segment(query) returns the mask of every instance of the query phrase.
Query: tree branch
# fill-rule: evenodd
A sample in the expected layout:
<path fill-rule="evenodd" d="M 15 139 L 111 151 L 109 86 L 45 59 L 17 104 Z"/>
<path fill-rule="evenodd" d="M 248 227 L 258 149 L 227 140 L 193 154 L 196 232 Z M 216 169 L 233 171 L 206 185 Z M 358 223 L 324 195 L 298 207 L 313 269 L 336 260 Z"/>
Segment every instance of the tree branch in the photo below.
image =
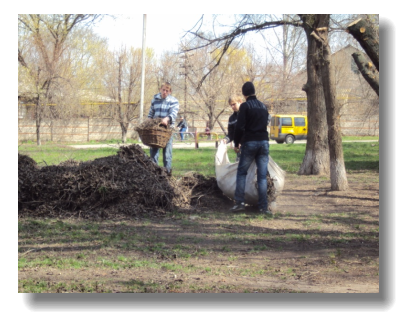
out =
<path fill-rule="evenodd" d="M 19 48 L 18 51 L 18 61 L 23 67 L 28 68 L 28 67 L 20 50 Z"/>
<path fill-rule="evenodd" d="M 379 43 L 378 38 L 372 27 L 363 19 L 358 19 L 349 25 L 346 31 L 352 35 L 359 43 L 365 51 L 374 64 L 377 70 L 379 70 Z"/>
<path fill-rule="evenodd" d="M 364 78 L 377 94 L 379 97 L 379 79 L 376 73 L 375 74 L 375 69 L 372 63 L 366 60 L 365 60 L 364 56 L 360 53 L 357 52 L 352 54 L 352 56 L 360 72 Z"/>

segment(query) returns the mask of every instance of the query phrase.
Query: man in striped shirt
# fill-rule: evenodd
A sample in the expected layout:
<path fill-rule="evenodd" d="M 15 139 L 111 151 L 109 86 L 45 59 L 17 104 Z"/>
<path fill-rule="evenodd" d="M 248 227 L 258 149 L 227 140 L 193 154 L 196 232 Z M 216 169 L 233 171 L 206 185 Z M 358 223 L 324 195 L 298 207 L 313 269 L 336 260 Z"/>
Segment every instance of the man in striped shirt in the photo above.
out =
<path fill-rule="evenodd" d="M 160 93 L 156 94 L 152 100 L 151 105 L 148 116 L 148 118 L 152 119 L 157 118 L 162 118 L 161 123 L 165 125 L 169 128 L 174 125 L 179 109 L 179 103 L 177 99 L 171 95 L 172 91 L 170 83 L 166 82 L 162 84 L 160 89 Z M 172 135 L 163 151 L 163 162 L 164 166 L 167 170 L 168 174 L 171 174 L 172 168 L 172 155 L 173 139 L 173 135 Z M 159 148 L 150 147 L 150 156 L 153 161 L 158 165 Z"/>

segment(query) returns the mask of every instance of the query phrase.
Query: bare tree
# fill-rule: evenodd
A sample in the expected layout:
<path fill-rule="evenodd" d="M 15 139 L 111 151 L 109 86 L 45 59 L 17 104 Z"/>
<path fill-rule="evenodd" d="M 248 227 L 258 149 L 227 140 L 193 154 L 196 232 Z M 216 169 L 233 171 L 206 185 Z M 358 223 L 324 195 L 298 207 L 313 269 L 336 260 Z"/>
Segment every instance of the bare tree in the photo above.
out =
<path fill-rule="evenodd" d="M 270 30 L 260 31 L 266 44 L 268 53 L 271 54 L 272 63 L 268 69 L 267 68 L 269 78 L 274 83 L 276 91 L 273 97 L 277 98 L 286 99 L 292 92 L 292 77 L 302 70 L 302 69 L 306 64 L 306 42 L 305 35 L 302 29 L 288 24 L 283 24 L 281 29 L 274 28 Z M 282 14 L 282 21 L 295 20 L 297 16 Z M 271 17 L 278 18 L 271 14 Z"/>
<path fill-rule="evenodd" d="M 326 174 L 330 171 L 329 156 L 329 147 L 332 146 L 331 164 L 335 164 L 338 171 L 345 170 L 343 158 L 338 149 L 342 149 L 340 136 L 339 117 L 335 115 L 340 111 L 334 96 L 335 87 L 329 59 L 330 51 L 328 40 L 329 15 L 298 14 L 298 18 L 289 16 L 281 19 L 274 19 L 269 16 L 253 15 L 245 15 L 239 16 L 231 30 L 217 37 L 208 37 L 200 31 L 201 25 L 189 32 L 196 37 L 204 41 L 206 45 L 214 44 L 223 51 L 217 56 L 216 65 L 218 65 L 229 47 L 235 42 L 241 41 L 242 36 L 249 32 L 262 30 L 289 25 L 302 28 L 306 34 L 308 44 L 307 61 L 307 71 L 308 79 L 303 88 L 307 95 L 307 108 L 309 123 L 308 137 L 305 156 L 298 174 Z M 331 173 L 331 187 L 335 190 L 341 190 L 347 188 L 346 174 L 341 173 Z M 324 38 L 317 38 L 317 33 L 322 26 L 327 28 Z M 201 80 L 201 83 L 215 67 L 214 65 Z M 330 142 L 328 145 L 328 137 L 330 137 Z"/>
<path fill-rule="evenodd" d="M 100 15 L 86 14 L 60 14 L 52 15 L 28 14 L 18 16 L 19 30 L 18 63 L 23 69 L 19 71 L 26 76 L 25 80 L 31 84 L 24 86 L 32 89 L 32 96 L 31 100 L 35 106 L 36 131 L 37 145 L 41 146 L 40 127 L 48 108 L 53 101 L 53 97 L 57 95 L 60 82 L 64 80 L 63 75 L 65 70 L 64 66 L 64 54 L 66 50 L 65 46 L 69 36 L 75 29 L 79 25 L 91 23 L 100 18 Z"/>
<path fill-rule="evenodd" d="M 131 48 L 127 50 L 124 46 L 119 50 L 114 52 L 110 51 L 102 54 L 102 60 L 100 61 L 103 71 L 105 68 L 104 78 L 105 86 L 108 95 L 113 101 L 112 107 L 113 111 L 112 118 L 116 120 L 120 125 L 122 133 L 122 142 L 125 143 L 127 139 L 127 132 L 131 122 L 139 117 L 139 109 L 140 102 L 147 100 L 141 98 L 140 88 L 141 82 L 141 57 L 143 54 L 141 49 L 137 49 Z M 151 74 L 146 73 L 145 92 L 149 98 L 153 85 L 150 81 L 152 77 Z M 146 59 L 147 65 L 146 70 L 152 70 L 153 58 L 152 51 L 148 51 L 144 54 L 148 57 Z"/>
<path fill-rule="evenodd" d="M 211 69 L 215 63 L 212 58 L 218 55 L 218 49 L 211 45 L 206 48 L 201 48 L 192 52 L 193 55 L 188 59 L 189 69 L 188 67 L 187 77 L 190 85 L 188 93 L 194 105 L 199 108 L 203 118 L 207 123 L 208 127 L 212 130 L 217 122 L 226 134 L 226 130 L 220 122 L 219 118 L 225 113 L 228 108 L 228 99 L 231 94 L 235 94 L 241 92 L 241 86 L 244 80 L 250 80 L 254 81 L 261 77 L 258 72 L 257 66 L 252 62 L 253 57 L 244 49 L 239 49 L 229 48 L 227 52 L 223 56 L 223 64 L 216 69 Z M 209 69 L 211 72 L 202 84 L 200 82 L 204 75 Z M 197 43 L 191 46 L 198 47 Z"/>
<path fill-rule="evenodd" d="M 244 35 L 254 31 L 267 30 L 285 25 L 288 25 L 301 28 L 306 32 L 308 42 L 307 65 L 308 80 L 303 89 L 307 95 L 307 110 L 309 123 L 308 138 L 304 160 L 298 174 L 329 174 L 329 166 L 328 129 L 326 119 L 326 110 L 322 82 L 320 75 L 320 71 L 317 70 L 318 60 L 316 55 L 319 50 L 314 39 L 310 35 L 313 30 L 312 23 L 305 18 L 313 19 L 314 15 L 304 15 L 304 19 L 288 16 L 286 20 L 274 16 L 254 15 L 245 14 L 236 17 L 236 21 L 229 32 L 225 33 L 218 37 L 209 37 L 200 31 L 202 24 L 198 25 L 194 30 L 188 32 L 204 42 L 199 47 L 211 45 L 215 46 L 219 49 L 215 64 L 201 79 L 201 83 L 205 80 L 212 70 L 218 66 L 229 47 L 233 44 L 237 45 L 241 42 Z"/>

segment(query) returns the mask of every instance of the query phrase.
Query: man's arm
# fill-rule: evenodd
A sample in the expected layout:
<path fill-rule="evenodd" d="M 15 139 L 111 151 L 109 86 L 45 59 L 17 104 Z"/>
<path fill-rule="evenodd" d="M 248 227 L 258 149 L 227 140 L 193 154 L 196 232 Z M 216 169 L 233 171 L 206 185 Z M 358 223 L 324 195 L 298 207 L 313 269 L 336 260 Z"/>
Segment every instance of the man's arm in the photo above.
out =
<path fill-rule="evenodd" d="M 225 139 L 225 143 L 227 144 L 231 142 L 234 138 L 234 129 L 235 128 L 231 127 L 230 123 L 232 116 L 232 115 L 229 117 L 227 129 L 227 134 L 225 138 L 223 139 Z"/>
<path fill-rule="evenodd" d="M 234 136 L 234 140 L 235 148 L 239 148 L 240 142 L 243 136 L 245 131 L 246 119 L 246 103 L 242 103 L 240 107 L 238 115 L 237 122 L 235 126 Z"/>
<path fill-rule="evenodd" d="M 149 108 L 148 118 L 154 119 L 153 118 L 155 113 L 154 106 L 154 101 L 152 98 L 150 109 Z"/>
<path fill-rule="evenodd" d="M 171 124 L 175 122 L 179 109 L 179 103 L 177 99 L 175 98 L 170 104 L 168 116 L 164 119 L 168 118 L 168 122 Z"/>

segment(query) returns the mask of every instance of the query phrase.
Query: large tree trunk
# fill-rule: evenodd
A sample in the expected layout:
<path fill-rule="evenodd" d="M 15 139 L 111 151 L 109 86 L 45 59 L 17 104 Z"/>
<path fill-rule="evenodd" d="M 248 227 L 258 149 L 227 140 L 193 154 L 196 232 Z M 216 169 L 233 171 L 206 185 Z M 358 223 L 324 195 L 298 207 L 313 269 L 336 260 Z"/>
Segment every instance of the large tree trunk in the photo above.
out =
<path fill-rule="evenodd" d="M 327 114 L 328 134 L 330 161 L 330 177 L 332 190 L 344 190 L 348 189 L 348 184 L 344 161 L 342 143 L 342 139 L 340 123 L 340 106 L 336 99 L 335 73 L 333 65 L 331 63 L 331 51 L 328 42 L 329 14 L 318 14 L 316 18 L 316 27 L 312 34 L 321 50 L 321 53 L 319 57 L 322 71 L 321 75 L 324 93 Z"/>
<path fill-rule="evenodd" d="M 329 163 L 328 131 L 327 126 L 326 110 L 322 82 L 320 66 L 318 59 L 319 48 L 311 35 L 313 23 L 315 19 L 314 15 L 300 15 L 304 23 L 303 27 L 306 33 L 308 42 L 307 59 L 307 82 L 302 89 L 307 93 L 307 105 L 308 127 L 307 141 L 305 155 L 301 166 L 298 172 L 299 175 L 317 175 L 328 174 L 330 170 Z"/>
<path fill-rule="evenodd" d="M 360 44 L 372 61 L 376 68 L 379 72 L 379 41 L 374 30 L 368 23 L 368 22 L 362 19 L 358 19 L 350 24 L 347 29 L 347 32 L 351 34 Z"/>
<path fill-rule="evenodd" d="M 378 74 L 376 74 L 374 66 L 371 62 L 367 61 L 365 57 L 360 53 L 356 52 L 358 53 L 353 53 L 352 56 L 360 72 L 369 85 L 370 85 L 377 94 L 379 97 L 379 79 Z"/>

